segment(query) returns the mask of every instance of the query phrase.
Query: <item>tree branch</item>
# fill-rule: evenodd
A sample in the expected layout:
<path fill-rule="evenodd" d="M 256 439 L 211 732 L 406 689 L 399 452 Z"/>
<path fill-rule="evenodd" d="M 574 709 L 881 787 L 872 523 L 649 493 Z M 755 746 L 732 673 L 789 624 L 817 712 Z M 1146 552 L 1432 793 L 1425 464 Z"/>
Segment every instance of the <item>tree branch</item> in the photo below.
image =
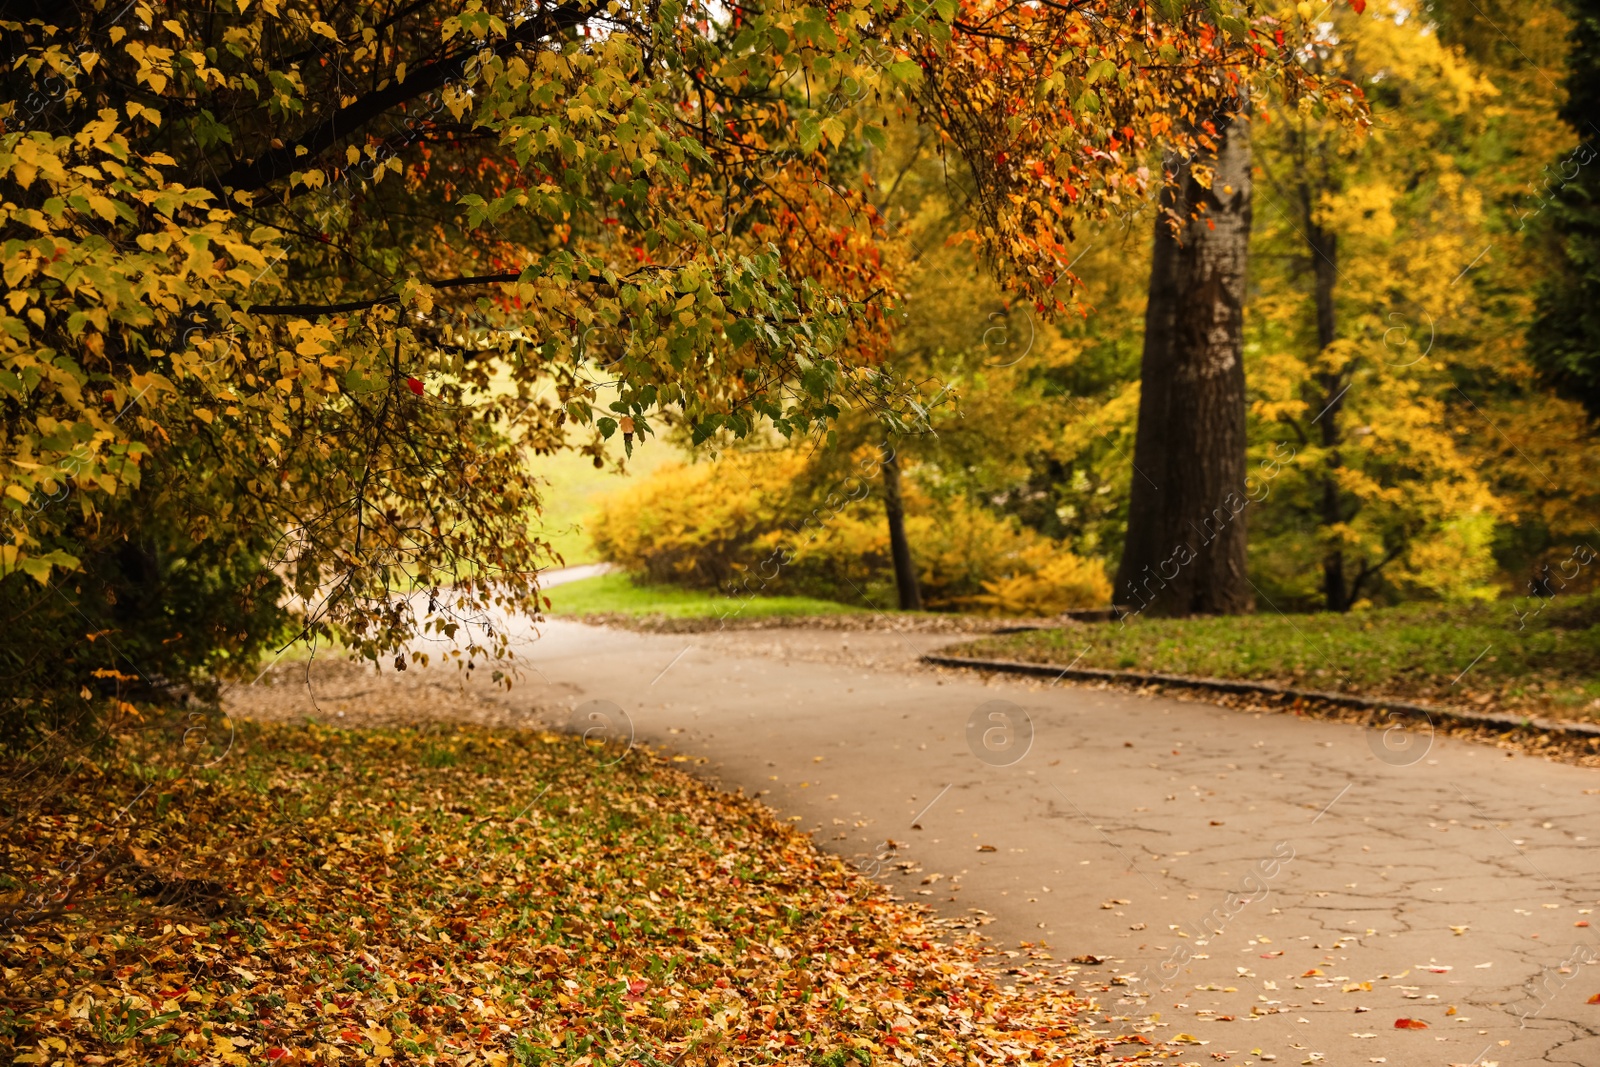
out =
<path fill-rule="evenodd" d="M 252 160 L 241 161 L 204 186 L 227 202 L 229 190 L 257 191 L 303 167 L 341 139 L 350 137 L 391 108 L 438 89 L 463 76 L 470 61 L 481 52 L 465 51 L 434 61 L 410 73 L 403 83 L 396 81 L 341 108 L 297 139 Z M 522 46 L 583 23 L 596 9 L 590 0 L 572 0 L 524 22 L 491 48 L 494 55 L 503 57 L 513 53 Z"/>

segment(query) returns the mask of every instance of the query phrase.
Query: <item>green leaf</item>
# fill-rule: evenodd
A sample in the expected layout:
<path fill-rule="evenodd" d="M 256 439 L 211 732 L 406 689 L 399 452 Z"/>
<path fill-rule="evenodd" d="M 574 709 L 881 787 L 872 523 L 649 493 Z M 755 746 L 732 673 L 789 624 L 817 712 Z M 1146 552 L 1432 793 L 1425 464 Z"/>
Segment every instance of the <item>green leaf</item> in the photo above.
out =
<path fill-rule="evenodd" d="M 906 83 L 913 83 L 921 79 L 922 75 L 921 65 L 915 61 L 907 59 L 890 64 L 887 70 L 891 77 L 898 81 Z"/>
<path fill-rule="evenodd" d="M 1099 81 L 1114 78 L 1116 73 L 1116 65 L 1109 60 L 1101 60 L 1091 65 L 1086 72 L 1084 78 L 1086 84 L 1092 85 Z"/>
<path fill-rule="evenodd" d="M 806 115 L 801 120 L 799 124 L 800 143 L 802 152 L 808 155 L 816 150 L 822 138 L 822 123 L 816 115 Z"/>
<path fill-rule="evenodd" d="M 694 425 L 692 431 L 692 441 L 694 445 L 699 445 L 712 436 L 723 424 L 723 417 L 719 415 L 712 415 Z"/>
<path fill-rule="evenodd" d="M 741 318 L 729 324 L 726 328 L 726 334 L 730 342 L 736 346 L 744 344 L 754 339 L 758 334 L 759 327 L 757 323 L 749 319 Z"/>

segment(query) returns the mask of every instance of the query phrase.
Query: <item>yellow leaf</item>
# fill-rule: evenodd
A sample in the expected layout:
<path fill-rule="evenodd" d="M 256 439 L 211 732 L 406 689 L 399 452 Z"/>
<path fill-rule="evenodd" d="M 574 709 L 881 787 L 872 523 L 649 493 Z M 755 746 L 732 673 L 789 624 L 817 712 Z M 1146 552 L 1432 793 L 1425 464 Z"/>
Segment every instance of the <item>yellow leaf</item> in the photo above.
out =
<path fill-rule="evenodd" d="M 332 26 L 325 22 L 319 20 L 312 23 L 311 27 L 312 31 L 329 38 L 337 42 L 339 38 L 337 33 Z"/>

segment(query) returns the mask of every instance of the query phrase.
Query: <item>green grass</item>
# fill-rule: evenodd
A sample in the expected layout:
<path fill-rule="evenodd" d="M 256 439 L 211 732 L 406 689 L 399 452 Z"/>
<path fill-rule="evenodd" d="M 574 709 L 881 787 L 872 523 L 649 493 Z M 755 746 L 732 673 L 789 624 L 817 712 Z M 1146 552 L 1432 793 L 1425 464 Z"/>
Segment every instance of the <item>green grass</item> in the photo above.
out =
<path fill-rule="evenodd" d="M 548 594 L 552 603 L 552 615 L 620 614 L 634 616 L 660 615 L 677 618 L 794 616 L 851 613 L 865 609 L 830 601 L 800 596 L 758 596 L 743 602 L 733 597 L 713 591 L 685 589 L 681 587 L 637 584 L 625 574 L 613 573 L 553 587 Z"/>
<path fill-rule="evenodd" d="M 535 529 L 548 540 L 567 566 L 596 562 L 599 558 L 591 542 L 588 526 L 595 510 L 603 496 L 619 491 L 652 473 L 667 462 L 684 459 L 683 453 L 669 442 L 653 440 L 635 448 L 633 457 L 627 461 L 626 474 L 618 475 L 609 462 L 604 469 L 594 469 L 592 458 L 568 452 L 533 460 L 533 470 L 544 482 L 540 514 L 535 522 Z M 614 439 L 608 451 L 614 456 L 622 455 L 620 440 Z"/>
<path fill-rule="evenodd" d="M 1537 608 L 1539 601 L 1526 599 L 1474 605 L 1418 604 L 1348 613 L 1285 615 L 1269 611 L 1247 616 L 1188 619 L 1148 619 L 988 637 L 946 650 L 954 654 L 1092 667 L 1279 682 L 1306 688 L 1434 699 L 1453 704 L 1476 704 L 1519 710 L 1543 710 L 1568 716 L 1600 717 L 1590 705 L 1600 699 L 1600 597 L 1557 598 L 1520 628 L 1517 612 Z"/>

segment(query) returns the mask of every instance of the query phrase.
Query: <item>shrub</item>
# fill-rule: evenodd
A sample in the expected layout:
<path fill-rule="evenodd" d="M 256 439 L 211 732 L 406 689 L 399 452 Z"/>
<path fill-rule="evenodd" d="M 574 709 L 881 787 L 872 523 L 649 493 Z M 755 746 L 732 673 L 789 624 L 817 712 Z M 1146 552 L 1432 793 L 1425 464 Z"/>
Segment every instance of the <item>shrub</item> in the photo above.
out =
<path fill-rule="evenodd" d="M 62 538 L 77 554 L 80 569 L 43 582 L 21 570 L 0 577 L 0 618 L 6 618 L 6 640 L 0 644 L 0 748 L 31 749 L 43 736 L 93 747 L 106 740 L 102 714 L 109 706 L 131 700 L 191 696 L 215 707 L 219 679 L 246 669 L 290 624 L 282 602 L 285 583 L 263 562 L 271 546 L 244 536 L 207 536 L 207 514 L 194 505 L 224 506 L 225 502 L 204 490 L 174 491 L 174 475 L 152 462 L 138 490 L 112 503 L 94 520 L 63 518 Z M 71 500 L 55 504 L 64 512 Z"/>
<path fill-rule="evenodd" d="M 781 593 L 822 597 L 845 602 L 884 602 L 893 584 L 888 531 L 882 503 L 877 449 L 867 447 L 854 455 L 849 474 L 819 476 L 819 466 L 795 450 L 732 453 L 710 463 L 666 466 L 642 482 L 604 500 L 593 525 L 593 538 L 601 556 L 647 581 L 720 589 L 741 595 Z M 906 526 L 925 600 L 932 607 L 973 609 L 1009 614 L 1044 614 L 1109 603 L 1111 590 L 1100 561 L 1086 559 L 961 497 L 938 499 L 920 490 L 913 475 L 905 479 Z"/>

